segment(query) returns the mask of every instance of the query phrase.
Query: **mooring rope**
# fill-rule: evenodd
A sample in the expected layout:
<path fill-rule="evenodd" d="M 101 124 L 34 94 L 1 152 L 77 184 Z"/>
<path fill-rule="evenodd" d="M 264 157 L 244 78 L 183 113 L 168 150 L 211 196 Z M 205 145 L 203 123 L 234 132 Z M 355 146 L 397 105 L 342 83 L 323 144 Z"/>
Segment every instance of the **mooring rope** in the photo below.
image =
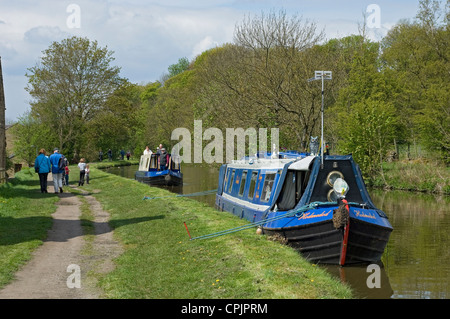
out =
<path fill-rule="evenodd" d="M 296 209 L 290 210 L 283 214 L 275 217 L 262 219 L 262 220 L 234 228 L 229 229 L 213 233 L 192 238 L 189 240 L 206 239 L 216 237 L 236 232 L 244 230 L 250 228 L 258 226 L 281 219 L 288 217 L 294 217 L 299 218 L 303 216 L 303 213 L 311 209 L 314 209 L 320 206 L 337 206 L 337 202 L 313 202 L 311 203 Z M 359 203 L 347 203 L 350 205 L 359 205 Z"/>
<path fill-rule="evenodd" d="M 193 193 L 185 194 L 176 194 L 172 195 L 160 196 L 152 197 L 144 196 L 143 200 L 155 199 L 173 197 L 189 197 L 200 196 L 209 195 L 217 192 L 217 189 L 213 189 L 215 190 L 211 190 Z"/>

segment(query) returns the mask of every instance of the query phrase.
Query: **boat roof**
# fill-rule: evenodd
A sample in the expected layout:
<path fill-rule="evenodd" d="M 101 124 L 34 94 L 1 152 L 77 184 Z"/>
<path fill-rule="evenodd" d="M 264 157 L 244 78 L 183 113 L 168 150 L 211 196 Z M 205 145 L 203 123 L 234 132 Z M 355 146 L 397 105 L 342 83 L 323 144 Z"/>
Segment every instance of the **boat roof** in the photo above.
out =
<path fill-rule="evenodd" d="M 317 156 L 307 155 L 303 153 L 294 153 L 290 152 L 288 153 L 282 152 L 284 153 L 277 153 L 277 156 L 270 157 L 268 156 L 261 157 L 257 156 L 253 157 L 246 157 L 240 160 L 234 160 L 226 166 L 231 168 L 244 169 L 283 169 L 285 165 L 291 163 L 287 169 L 296 170 L 308 171 L 311 163 Z"/>
<path fill-rule="evenodd" d="M 296 161 L 291 164 L 288 168 L 290 170 L 307 171 L 310 169 L 310 165 L 312 162 L 317 156 L 310 155 L 302 159 Z"/>

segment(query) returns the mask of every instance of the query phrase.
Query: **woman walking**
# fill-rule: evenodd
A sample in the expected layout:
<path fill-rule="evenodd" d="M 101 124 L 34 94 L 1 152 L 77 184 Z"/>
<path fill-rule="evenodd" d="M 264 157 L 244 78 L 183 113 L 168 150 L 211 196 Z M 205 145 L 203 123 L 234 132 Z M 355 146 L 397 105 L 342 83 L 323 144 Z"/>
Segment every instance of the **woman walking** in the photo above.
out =
<path fill-rule="evenodd" d="M 85 172 L 86 166 L 85 159 L 83 158 L 81 158 L 79 163 L 78 166 L 80 170 L 80 177 L 78 185 L 79 187 L 80 185 L 83 186 L 84 184 Z"/>
<path fill-rule="evenodd" d="M 35 171 L 38 172 L 39 176 L 40 183 L 41 193 L 47 193 L 47 184 L 48 172 L 49 174 L 51 168 L 51 164 L 49 159 L 46 155 L 45 149 L 40 149 L 39 154 L 35 160 Z"/>

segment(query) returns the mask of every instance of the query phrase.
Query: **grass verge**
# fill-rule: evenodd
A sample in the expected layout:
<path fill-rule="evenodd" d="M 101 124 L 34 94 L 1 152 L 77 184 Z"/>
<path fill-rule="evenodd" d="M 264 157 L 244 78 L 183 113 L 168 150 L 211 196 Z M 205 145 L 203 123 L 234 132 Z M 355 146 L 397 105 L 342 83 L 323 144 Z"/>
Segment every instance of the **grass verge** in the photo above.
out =
<path fill-rule="evenodd" d="M 144 196 L 166 196 L 172 194 L 167 191 L 106 173 L 94 168 L 91 172 L 91 184 L 82 186 L 85 190 L 90 191 L 111 215 L 110 225 L 114 228 L 116 238 L 124 245 L 125 251 L 116 261 L 116 269 L 110 273 L 99 278 L 99 283 L 107 298 L 161 298 L 165 299 L 218 298 L 352 298 L 350 288 L 344 285 L 324 270 L 308 262 L 291 248 L 268 240 L 263 236 L 258 236 L 253 229 L 211 239 L 190 241 L 184 223 L 185 221 L 193 237 L 239 226 L 246 222 L 226 212 L 219 212 L 207 205 L 188 198 L 178 198 L 172 197 L 149 200 L 143 200 Z"/>
<path fill-rule="evenodd" d="M 373 187 L 381 187 L 387 189 L 391 189 L 411 191 L 425 192 L 450 195 L 450 167 L 431 162 L 427 162 L 423 160 L 415 160 L 413 161 L 400 161 L 387 163 L 383 163 L 383 173 L 373 179 Z"/>
<path fill-rule="evenodd" d="M 40 192 L 39 180 L 38 175 L 29 169 L 25 169 L 15 175 L 17 176 L 9 182 L 1 185 L 0 186 L 0 287 L 4 286 L 14 278 L 14 273 L 25 263 L 31 258 L 31 252 L 41 245 L 46 237 L 48 229 L 52 227 L 52 219 L 51 214 L 56 211 L 56 202 L 60 199 L 53 194 Z"/>

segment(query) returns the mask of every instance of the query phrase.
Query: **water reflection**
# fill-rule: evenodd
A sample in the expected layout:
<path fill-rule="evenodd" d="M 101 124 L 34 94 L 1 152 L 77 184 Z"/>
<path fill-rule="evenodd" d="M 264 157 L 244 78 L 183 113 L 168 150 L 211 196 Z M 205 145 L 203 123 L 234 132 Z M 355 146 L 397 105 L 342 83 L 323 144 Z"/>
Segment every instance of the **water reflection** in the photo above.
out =
<path fill-rule="evenodd" d="M 395 191 L 395 192 L 372 191 L 371 195 L 376 205 L 387 213 L 394 228 L 383 259 L 394 293 L 393 298 L 431 298 L 435 299 L 442 298 L 446 299 L 450 297 L 450 251 L 448 247 L 450 243 L 449 231 L 450 227 L 450 212 L 449 208 L 450 200 L 449 196 L 435 196 L 424 194 Z"/>
<path fill-rule="evenodd" d="M 321 265 L 320 267 L 325 269 L 330 273 L 341 280 L 341 282 L 349 284 L 357 297 L 363 299 L 388 299 L 392 297 L 394 293 L 390 284 L 390 282 L 383 264 L 380 262 L 374 270 L 367 265 L 350 266 L 342 267 L 334 265 Z"/>
<path fill-rule="evenodd" d="M 420 299 L 428 298 L 437 299 L 450 299 L 450 252 L 448 248 L 450 244 L 450 197 L 397 191 L 370 190 L 369 192 L 375 205 L 386 213 L 394 228 L 382 259 L 384 267 L 380 268 L 381 284 L 380 288 L 368 288 L 367 281 L 372 272 L 367 272 L 367 266 L 351 267 L 324 266 L 329 272 L 350 285 L 355 291 L 359 298 L 397 298 Z M 183 169 L 184 183 L 182 188 L 168 188 L 173 192 L 181 194 L 187 194 L 216 189 L 219 169 L 201 167 L 193 165 L 185 165 Z M 136 166 L 107 169 L 108 172 L 133 179 Z M 211 195 L 193 197 L 214 207 L 215 196 Z"/>

